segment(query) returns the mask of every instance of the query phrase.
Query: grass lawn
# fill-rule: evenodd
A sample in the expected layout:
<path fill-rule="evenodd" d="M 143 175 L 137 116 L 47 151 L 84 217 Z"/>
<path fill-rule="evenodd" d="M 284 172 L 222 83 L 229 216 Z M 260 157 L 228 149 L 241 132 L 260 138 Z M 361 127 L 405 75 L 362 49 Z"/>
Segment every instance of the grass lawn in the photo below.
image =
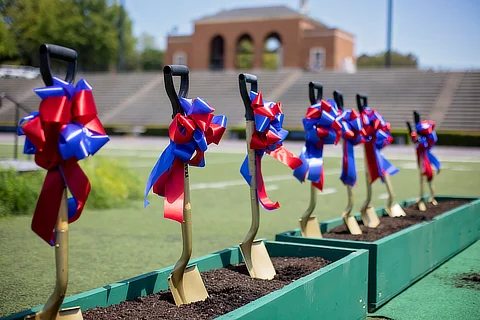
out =
<path fill-rule="evenodd" d="M 101 210 L 86 209 L 78 221 L 70 225 L 70 277 L 68 291 L 70 295 L 174 264 L 181 252 L 181 239 L 180 224 L 163 218 L 163 198 L 150 194 L 150 206 L 144 209 L 142 199 L 132 202 L 129 208 Z M 190 169 L 192 193 L 193 239 L 195 257 L 236 245 L 241 242 L 249 227 L 250 217 L 249 189 L 238 171 L 244 156 L 239 154 L 207 153 L 207 167 Z M 54 251 L 30 230 L 31 216 L 0 218 L 0 316 L 12 313 L 44 303 L 53 289 L 55 272 Z M 297 227 L 298 219 L 309 203 L 309 185 L 299 183 L 292 175 L 291 170 L 267 155 L 263 162 L 268 194 L 273 201 L 280 201 L 281 209 L 270 212 L 261 209 L 261 226 L 258 236 L 273 239 L 275 234 Z M 435 180 L 437 194 L 454 195 L 480 196 L 480 163 L 463 163 L 445 162 L 443 171 Z M 339 178 L 340 158 L 325 159 L 325 194 L 319 194 L 316 214 L 320 221 L 340 216 L 346 204 L 346 191 Z M 416 164 L 412 161 L 392 161 L 401 169 L 400 173 L 391 178 L 397 201 L 416 196 L 418 188 Z M 160 151 L 129 150 L 132 156 L 122 157 L 126 164 L 145 180 Z M 365 197 L 365 174 L 359 171 L 358 187 L 354 189 L 356 200 L 354 210 L 359 208 Z M 384 205 L 386 189 L 380 182 L 375 182 L 373 205 Z M 97 156 L 118 156 L 122 151 L 105 148 Z M 0 145 L 0 157 L 11 154 L 11 145 Z"/>

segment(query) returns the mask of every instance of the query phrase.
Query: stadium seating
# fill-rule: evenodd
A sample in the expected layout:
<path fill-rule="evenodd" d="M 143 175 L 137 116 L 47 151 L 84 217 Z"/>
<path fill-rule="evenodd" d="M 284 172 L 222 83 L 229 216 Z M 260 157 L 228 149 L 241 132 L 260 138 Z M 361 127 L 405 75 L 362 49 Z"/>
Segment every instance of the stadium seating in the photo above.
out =
<path fill-rule="evenodd" d="M 286 116 L 285 128 L 301 129 L 301 120 L 308 105 L 308 82 L 313 80 L 324 84 L 324 98 L 331 98 L 333 90 L 340 90 L 344 93 L 346 107 L 355 107 L 355 93 L 360 92 L 368 93 L 370 106 L 378 110 L 391 123 L 394 129 L 405 129 L 405 120 L 411 120 L 412 111 L 417 110 L 426 118 L 431 118 L 438 122 L 438 130 L 461 131 L 469 130 L 480 132 L 480 90 L 480 72 L 439 72 L 411 69 L 364 69 L 352 74 L 327 71 L 318 73 L 289 69 L 276 71 L 250 71 L 259 77 L 259 88 L 264 94 L 264 98 L 283 102 L 283 109 Z M 164 89 L 162 72 L 133 72 L 120 74 L 106 73 L 78 74 L 77 79 L 85 77 L 94 88 L 94 93 L 101 119 L 106 126 L 167 126 L 171 119 L 170 105 Z M 216 114 L 227 114 L 230 126 L 244 126 L 244 111 L 238 89 L 238 71 L 192 71 L 190 75 L 190 88 L 189 97 L 201 96 L 216 109 Z M 33 92 L 34 87 L 42 86 L 41 80 L 0 78 L 0 91 L 14 98 L 29 110 L 37 110 L 39 100 Z M 0 125 L 14 124 L 13 105 L 6 101 L 0 111 Z"/>

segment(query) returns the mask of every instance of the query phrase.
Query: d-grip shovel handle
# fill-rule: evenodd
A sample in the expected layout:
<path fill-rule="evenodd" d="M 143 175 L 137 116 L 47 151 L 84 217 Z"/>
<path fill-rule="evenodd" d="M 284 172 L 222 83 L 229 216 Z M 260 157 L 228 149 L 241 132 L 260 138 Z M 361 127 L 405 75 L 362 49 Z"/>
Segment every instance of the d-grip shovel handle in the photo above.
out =
<path fill-rule="evenodd" d="M 67 62 L 67 73 L 65 79 L 66 82 L 73 83 L 74 81 L 77 67 L 77 63 L 78 55 L 76 51 L 72 49 L 56 45 L 50 44 L 42 44 L 39 49 L 40 57 L 40 69 L 43 81 L 48 86 L 53 86 L 53 79 L 50 67 L 50 57 L 59 60 Z"/>
<path fill-rule="evenodd" d="M 411 125 L 409 121 L 407 121 L 406 123 L 408 130 L 410 136 L 412 132 L 412 129 Z"/>
<path fill-rule="evenodd" d="M 364 107 L 368 106 L 368 97 L 366 94 L 362 93 L 357 93 L 356 97 L 357 107 L 360 112 L 363 112 L 364 108 Z"/>
<path fill-rule="evenodd" d="M 250 74 L 243 73 L 239 75 L 239 87 L 241 96 L 244 103 L 245 109 L 245 119 L 248 121 L 254 121 L 254 114 L 251 105 L 250 95 L 247 89 L 247 83 L 250 83 L 251 85 L 250 91 L 258 92 L 258 81 L 257 76 Z"/>
<path fill-rule="evenodd" d="M 309 83 L 309 96 L 310 102 L 312 105 L 317 103 L 317 102 L 323 98 L 323 86 L 321 83 L 312 81 L 312 82 Z M 317 90 L 317 94 L 315 96 L 315 89 Z"/>
<path fill-rule="evenodd" d="M 414 116 L 414 120 L 415 124 L 418 124 L 420 121 L 420 114 L 416 111 L 413 112 Z M 410 122 L 407 121 L 406 123 L 409 131 L 409 134 L 413 133 L 412 132 L 412 128 Z"/>
<path fill-rule="evenodd" d="M 168 65 L 163 68 L 164 76 L 164 82 L 166 91 L 169 98 L 171 102 L 173 112 L 172 117 L 173 119 L 177 113 L 183 114 L 184 112 L 179 100 L 179 97 L 186 98 L 188 94 L 189 86 L 189 70 L 187 66 L 183 65 Z M 174 86 L 173 79 L 174 76 L 180 76 L 181 78 L 180 87 L 178 95 L 177 94 Z"/>
<path fill-rule="evenodd" d="M 421 123 L 420 122 L 420 114 L 416 111 L 414 111 L 413 114 L 414 114 L 414 118 L 415 124 Z"/>
<path fill-rule="evenodd" d="M 334 100 L 336 103 L 339 110 L 343 110 L 344 108 L 344 102 L 343 93 L 340 91 L 336 90 L 333 92 Z"/>

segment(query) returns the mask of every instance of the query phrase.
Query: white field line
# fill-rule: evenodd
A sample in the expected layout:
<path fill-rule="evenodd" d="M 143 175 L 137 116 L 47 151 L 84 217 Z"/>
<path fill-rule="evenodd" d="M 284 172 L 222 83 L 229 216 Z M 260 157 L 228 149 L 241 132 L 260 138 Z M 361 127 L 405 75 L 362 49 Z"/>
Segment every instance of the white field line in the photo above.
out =
<path fill-rule="evenodd" d="M 246 181 L 242 179 L 237 180 L 223 181 L 218 182 L 204 183 L 199 183 L 191 184 L 190 187 L 191 190 L 216 189 L 223 189 L 227 187 L 242 186 L 246 185 Z M 296 180 L 292 175 L 280 175 L 276 176 L 272 176 L 264 177 L 264 182 L 274 182 L 281 181 Z M 333 175 L 340 174 L 340 170 L 334 170 L 325 170 L 325 175 Z M 360 169 L 356 171 L 361 171 Z"/>
<path fill-rule="evenodd" d="M 153 152 L 149 150 L 139 150 L 135 151 L 129 150 L 124 150 L 118 149 L 114 151 L 113 149 L 109 149 L 103 150 L 98 155 L 104 155 L 122 157 L 158 158 L 163 151 Z M 442 163 L 446 162 L 467 163 L 480 163 L 480 157 L 476 157 L 456 158 L 448 156 L 449 157 L 438 157 Z M 388 160 L 403 161 L 416 161 L 413 156 L 408 156 L 400 154 L 387 154 L 386 157 Z M 241 151 L 227 150 L 223 149 L 223 150 L 216 152 L 212 152 L 208 151 L 209 153 L 222 154 L 231 154 L 246 155 L 245 151 Z M 326 154 L 324 158 L 342 158 L 342 154 Z M 362 154 L 356 154 L 356 159 L 362 159 L 364 158 Z"/>
<path fill-rule="evenodd" d="M 380 195 L 379 193 L 378 199 L 388 199 L 388 193 L 381 193 Z"/>
<path fill-rule="evenodd" d="M 270 186 L 266 186 L 266 191 L 271 191 L 280 189 L 279 188 L 279 186 L 277 185 L 268 185 Z"/>
<path fill-rule="evenodd" d="M 338 191 L 334 188 L 326 188 L 322 191 L 324 192 L 318 192 L 318 196 L 322 196 L 330 194 L 333 194 L 337 192 Z"/>

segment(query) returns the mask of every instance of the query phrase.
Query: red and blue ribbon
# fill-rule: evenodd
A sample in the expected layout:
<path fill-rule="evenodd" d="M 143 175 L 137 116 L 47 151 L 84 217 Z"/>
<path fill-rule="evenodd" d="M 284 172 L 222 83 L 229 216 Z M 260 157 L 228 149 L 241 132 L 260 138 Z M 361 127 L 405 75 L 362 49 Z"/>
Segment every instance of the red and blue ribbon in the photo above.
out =
<path fill-rule="evenodd" d="M 320 190 L 323 190 L 324 180 L 323 151 L 324 145 L 332 144 L 336 145 L 340 139 L 341 133 L 341 124 L 335 119 L 339 116 L 339 112 L 335 102 L 332 100 L 325 101 L 321 99 L 319 102 L 309 107 L 302 122 L 306 133 L 305 144 L 299 157 L 303 161 L 302 165 L 298 167 L 294 170 L 293 174 L 299 181 L 303 183 L 306 177 L 312 182 L 312 184 Z"/>
<path fill-rule="evenodd" d="M 59 79 L 53 78 L 54 86 L 35 89 L 36 94 L 42 99 L 38 112 L 32 113 L 21 119 L 17 134 L 26 136 L 24 148 L 24 154 L 35 154 L 35 163 L 48 171 L 38 200 L 32 221 L 32 230 L 40 237 L 48 243 L 53 246 L 55 242 L 54 229 L 58 216 L 65 185 L 73 196 L 68 199 L 68 222 L 72 223 L 78 219 L 82 212 L 90 191 L 90 182 L 78 164 L 78 161 L 96 153 L 109 139 L 98 117 L 91 86 L 83 79 L 78 82 L 76 86 Z"/>
<path fill-rule="evenodd" d="M 256 164 L 257 193 L 260 204 L 267 210 L 273 210 L 280 207 L 278 202 L 274 203 L 270 200 L 266 192 L 265 186 L 262 173 L 261 160 L 264 154 L 266 153 L 293 169 L 302 165 L 302 160 L 283 147 L 282 143 L 288 135 L 288 131 L 282 128 L 284 116 L 281 106 L 281 102 L 277 103 L 263 100 L 261 91 L 257 93 L 252 91 L 250 93 L 251 105 L 254 113 L 255 131 L 252 136 L 250 144 L 250 148 L 255 150 Z M 248 163 L 248 157 L 247 155 L 239 171 L 249 185 L 250 185 L 252 177 L 249 172 Z"/>
<path fill-rule="evenodd" d="M 356 170 L 354 150 L 354 146 L 366 141 L 364 139 L 365 131 L 361 120 L 361 116 L 353 109 L 348 109 L 343 111 L 337 119 L 341 124 L 341 129 L 343 141 L 343 152 L 342 171 L 340 179 L 345 185 L 355 186 L 357 177 Z"/>
<path fill-rule="evenodd" d="M 381 151 L 382 149 L 393 142 L 393 139 L 390 132 L 390 123 L 385 121 L 383 117 L 375 110 L 370 109 L 369 107 L 365 107 L 363 112 L 361 113 L 363 126 L 365 131 L 365 150 L 370 180 L 372 184 L 378 177 L 383 181 L 383 177 L 387 174 L 392 176 L 400 171 L 384 157 Z"/>
<path fill-rule="evenodd" d="M 415 145 L 417 155 L 417 159 L 421 167 L 422 174 L 426 176 L 428 181 L 430 181 L 433 179 L 433 175 L 432 164 L 436 169 L 438 174 L 440 172 L 441 162 L 431 153 L 431 149 L 438 140 L 438 138 L 434 129 L 436 125 L 434 121 L 429 120 L 425 120 L 416 124 L 416 132 L 411 132 L 411 138 Z"/>
<path fill-rule="evenodd" d="M 170 143 L 161 155 L 151 172 L 147 181 L 144 196 L 144 208 L 149 204 L 147 197 L 153 186 L 153 192 L 158 195 L 164 197 L 164 217 L 183 223 L 184 194 L 184 167 L 185 163 L 192 166 L 205 167 L 205 161 L 204 154 L 208 148 L 209 144 L 214 143 L 218 145 L 226 129 L 227 119 L 225 116 L 213 116 L 214 109 L 208 103 L 201 98 L 191 99 L 179 98 L 182 107 L 186 114 L 184 115 L 177 113 L 169 127 L 169 131 Z"/>

